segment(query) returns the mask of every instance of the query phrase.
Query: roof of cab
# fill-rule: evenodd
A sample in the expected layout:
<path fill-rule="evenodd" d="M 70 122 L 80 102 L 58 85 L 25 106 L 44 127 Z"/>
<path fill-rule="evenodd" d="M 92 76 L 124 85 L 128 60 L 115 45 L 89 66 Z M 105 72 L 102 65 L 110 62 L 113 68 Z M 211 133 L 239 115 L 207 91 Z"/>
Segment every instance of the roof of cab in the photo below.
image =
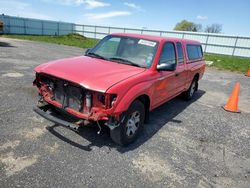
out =
<path fill-rule="evenodd" d="M 198 41 L 185 39 L 177 38 L 159 36 L 150 35 L 142 34 L 125 33 L 114 33 L 110 35 L 116 36 L 131 37 L 137 38 L 141 38 L 147 40 L 157 41 L 159 42 L 170 41 L 168 40 L 175 42 L 181 42 L 193 44 L 200 44 L 200 42 Z"/>

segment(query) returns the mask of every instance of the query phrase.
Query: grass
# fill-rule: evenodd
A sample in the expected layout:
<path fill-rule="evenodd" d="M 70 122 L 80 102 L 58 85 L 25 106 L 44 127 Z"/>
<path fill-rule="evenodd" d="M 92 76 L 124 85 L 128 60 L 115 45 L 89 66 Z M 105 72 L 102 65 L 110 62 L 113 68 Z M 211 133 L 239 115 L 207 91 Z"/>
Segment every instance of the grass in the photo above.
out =
<path fill-rule="evenodd" d="M 53 43 L 66 45 L 79 47 L 82 48 L 90 48 L 97 44 L 98 40 L 96 39 L 90 39 L 78 34 L 67 34 L 69 35 L 55 36 L 49 36 L 29 35 L 0 35 L 1 36 L 11 38 L 23 39 L 35 41 L 39 41 Z M 250 58 L 244 58 L 229 56 L 222 55 L 206 54 L 204 58 L 208 61 L 212 61 L 214 62 L 212 66 L 222 70 L 227 70 L 239 72 L 244 73 L 246 73 L 250 67 Z"/>
<path fill-rule="evenodd" d="M 244 73 L 246 73 L 250 67 L 250 58 L 245 58 L 229 56 L 224 55 L 206 54 L 205 57 L 206 61 L 213 61 L 212 67 L 215 67 L 221 70 L 226 70 L 239 72 Z"/>
<path fill-rule="evenodd" d="M 79 34 L 75 34 L 76 33 L 72 34 L 57 36 L 49 36 L 31 35 L 0 35 L 0 36 L 9 38 L 22 39 L 35 41 L 39 41 L 51 43 L 61 44 L 70 46 L 74 46 L 82 48 L 90 48 L 94 46 L 98 41 L 97 39 L 93 39 L 87 38 Z"/>

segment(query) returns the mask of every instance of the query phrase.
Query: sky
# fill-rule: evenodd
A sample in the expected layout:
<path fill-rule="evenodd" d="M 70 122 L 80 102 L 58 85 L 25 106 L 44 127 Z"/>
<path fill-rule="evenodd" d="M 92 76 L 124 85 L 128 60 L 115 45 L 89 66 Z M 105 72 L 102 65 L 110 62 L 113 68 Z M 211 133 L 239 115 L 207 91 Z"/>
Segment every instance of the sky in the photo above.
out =
<path fill-rule="evenodd" d="M 172 30 L 177 23 L 184 19 L 195 23 L 202 24 L 203 28 L 214 23 L 222 25 L 222 33 L 226 34 L 235 35 L 250 36 L 250 0 L 0 0 L 0 14 L 3 13 L 7 15 L 43 19 L 68 22 L 84 24 L 124 27 L 152 29 L 165 30 Z"/>

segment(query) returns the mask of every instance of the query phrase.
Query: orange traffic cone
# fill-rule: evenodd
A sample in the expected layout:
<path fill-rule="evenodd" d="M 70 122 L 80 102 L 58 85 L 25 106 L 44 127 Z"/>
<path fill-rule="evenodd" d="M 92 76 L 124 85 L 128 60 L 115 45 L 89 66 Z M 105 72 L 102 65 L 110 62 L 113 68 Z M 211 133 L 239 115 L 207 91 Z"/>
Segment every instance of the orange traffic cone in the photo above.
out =
<path fill-rule="evenodd" d="M 231 112 L 239 113 L 240 111 L 238 109 L 238 98 L 240 90 L 240 84 L 241 83 L 237 82 L 234 87 L 233 91 L 230 97 L 227 102 L 227 103 L 224 107 L 223 106 L 224 110 Z"/>
<path fill-rule="evenodd" d="M 246 76 L 250 77 L 250 67 L 248 71 L 246 74 Z"/>

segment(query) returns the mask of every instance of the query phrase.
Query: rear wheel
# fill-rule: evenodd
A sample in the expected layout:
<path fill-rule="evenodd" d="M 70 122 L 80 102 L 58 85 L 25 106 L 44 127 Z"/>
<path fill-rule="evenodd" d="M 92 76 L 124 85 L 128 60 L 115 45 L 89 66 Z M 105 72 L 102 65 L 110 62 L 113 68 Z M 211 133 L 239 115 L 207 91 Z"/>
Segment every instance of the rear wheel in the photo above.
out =
<path fill-rule="evenodd" d="M 196 78 L 194 78 L 188 90 L 183 93 L 183 96 L 185 100 L 189 100 L 192 99 L 193 96 L 196 90 L 197 92 L 198 88 L 198 79 Z"/>
<path fill-rule="evenodd" d="M 145 109 L 144 105 L 140 101 L 136 100 L 130 106 L 128 110 L 125 114 L 125 118 L 124 120 L 119 126 L 112 130 L 110 130 L 110 135 L 113 141 L 118 144 L 121 145 L 127 145 L 131 143 L 136 140 L 140 133 L 142 129 L 144 120 L 145 118 Z"/>

